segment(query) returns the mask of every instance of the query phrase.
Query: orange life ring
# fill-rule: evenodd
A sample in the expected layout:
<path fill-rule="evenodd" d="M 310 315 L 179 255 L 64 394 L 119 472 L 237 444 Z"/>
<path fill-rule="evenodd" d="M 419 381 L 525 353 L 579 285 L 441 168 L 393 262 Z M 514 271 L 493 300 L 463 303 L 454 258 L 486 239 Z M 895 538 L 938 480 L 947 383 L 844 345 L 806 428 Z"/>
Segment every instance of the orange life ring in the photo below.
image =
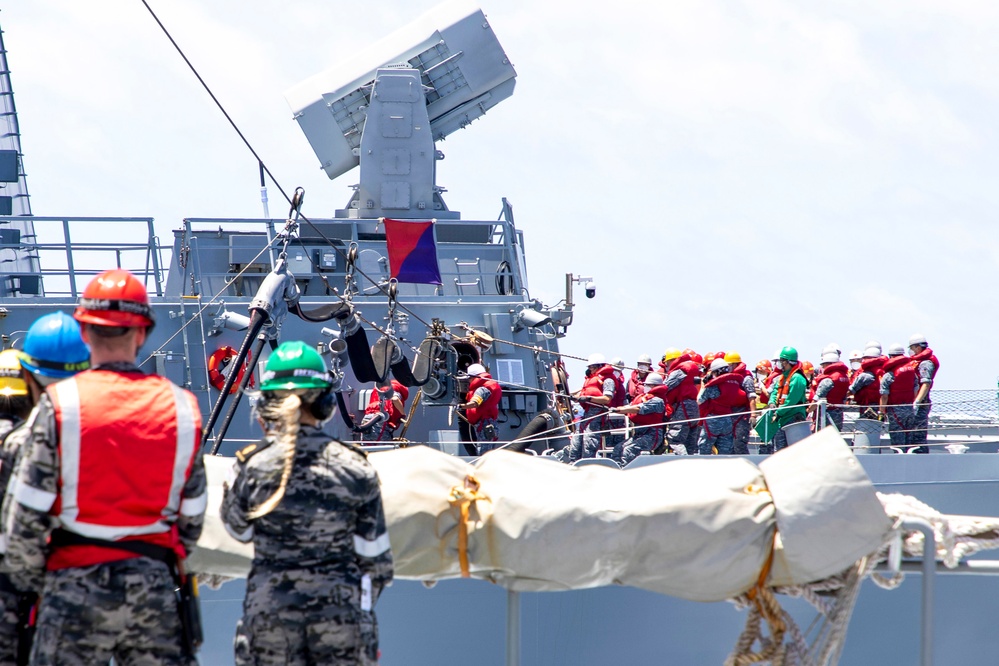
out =
<path fill-rule="evenodd" d="M 211 354 L 208 359 L 208 375 L 210 384 L 220 392 L 224 387 L 228 375 L 227 368 L 239 353 L 232 346 L 223 346 Z M 230 390 L 230 394 L 236 393 L 245 373 L 251 362 L 251 353 L 247 352 L 247 357 L 240 368 L 237 376 Z M 254 379 L 251 373 L 249 383 L 250 388 L 254 386 Z"/>

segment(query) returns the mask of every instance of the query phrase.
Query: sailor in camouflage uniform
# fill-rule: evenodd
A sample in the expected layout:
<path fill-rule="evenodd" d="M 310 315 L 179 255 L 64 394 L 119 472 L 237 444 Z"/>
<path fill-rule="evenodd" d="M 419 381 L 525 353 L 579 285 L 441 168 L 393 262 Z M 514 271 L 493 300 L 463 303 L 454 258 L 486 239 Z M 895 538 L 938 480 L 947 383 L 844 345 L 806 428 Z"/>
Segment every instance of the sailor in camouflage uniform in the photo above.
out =
<path fill-rule="evenodd" d="M 35 666 L 89 666 L 113 661 L 120 666 L 188 666 L 195 661 L 183 645 L 173 572 L 167 562 L 186 557 L 199 537 L 207 501 L 205 473 L 199 446 L 201 422 L 195 397 L 164 378 L 143 374 L 134 362 L 153 320 L 144 285 L 128 272 L 118 269 L 99 274 L 86 288 L 73 318 L 81 323 L 82 338 L 90 347 L 92 368 L 48 386 L 29 421 L 30 437 L 13 486 L 5 566 L 18 590 L 42 590 L 30 663 Z M 124 544 L 138 544 L 163 557 L 142 556 Z"/>
<path fill-rule="evenodd" d="M 6 445 L 9 434 L 28 416 L 31 406 L 27 385 L 22 377 L 18 350 L 8 349 L 0 352 L 0 435 L 5 443 L 0 452 L 0 488 L 6 488 L 12 465 L 13 453 L 9 454 Z M 0 572 L 0 666 L 15 666 L 16 662 L 18 642 L 18 605 L 20 596 L 7 575 Z M 0 553 L 4 548 L 6 539 L 0 534 Z"/>
<path fill-rule="evenodd" d="M 332 439 L 321 430 L 321 425 L 332 413 L 331 379 L 322 358 L 312 347 L 298 341 L 282 343 L 271 355 L 265 368 L 257 414 L 267 433 L 262 441 L 241 450 L 222 499 L 221 516 L 228 532 L 238 540 L 253 543 L 255 553 L 244 602 L 244 615 L 237 629 L 235 645 L 236 665 L 377 664 L 377 627 L 373 607 L 382 589 L 391 582 L 393 566 L 377 474 L 359 448 Z"/>

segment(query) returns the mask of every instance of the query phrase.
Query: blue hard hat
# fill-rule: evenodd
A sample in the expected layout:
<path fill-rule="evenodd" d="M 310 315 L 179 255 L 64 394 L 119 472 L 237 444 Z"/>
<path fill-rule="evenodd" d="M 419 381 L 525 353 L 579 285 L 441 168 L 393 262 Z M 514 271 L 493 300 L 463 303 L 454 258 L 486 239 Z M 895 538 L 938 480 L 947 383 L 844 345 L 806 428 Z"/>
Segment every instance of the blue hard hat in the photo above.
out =
<path fill-rule="evenodd" d="M 21 355 L 21 365 L 29 371 L 47 377 L 60 379 L 71 376 L 90 367 L 90 350 L 82 340 L 79 324 L 70 316 L 60 311 L 40 317 L 32 324 L 27 333 Z"/>

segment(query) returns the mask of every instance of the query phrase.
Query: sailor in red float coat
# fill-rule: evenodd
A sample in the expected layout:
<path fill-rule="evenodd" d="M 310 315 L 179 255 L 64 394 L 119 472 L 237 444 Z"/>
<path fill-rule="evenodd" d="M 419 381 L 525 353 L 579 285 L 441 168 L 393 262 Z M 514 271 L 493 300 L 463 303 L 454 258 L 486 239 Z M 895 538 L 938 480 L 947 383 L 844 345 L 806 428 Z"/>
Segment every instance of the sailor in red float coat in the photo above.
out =
<path fill-rule="evenodd" d="M 362 441 L 392 441 L 395 431 L 401 424 L 405 417 L 404 404 L 408 397 L 409 389 L 395 379 L 391 379 L 391 384 L 383 387 L 376 387 L 371 393 L 368 404 L 365 409 L 365 416 L 359 428 Z"/>
<path fill-rule="evenodd" d="M 875 349 L 871 348 L 862 360 L 860 369 L 853 379 L 848 390 L 848 395 L 853 395 L 856 404 L 867 409 L 862 409 L 860 417 L 875 420 L 878 416 L 876 409 L 880 402 L 880 383 L 886 358 L 880 356 Z"/>
<path fill-rule="evenodd" d="M 757 398 L 756 385 L 753 375 L 748 369 L 745 363 L 740 362 L 732 365 L 732 373 L 741 377 L 741 386 L 747 397 L 746 405 L 741 405 L 735 411 L 733 430 L 733 452 L 738 455 L 749 455 L 748 443 L 751 426 L 756 420 L 756 402 Z"/>
<path fill-rule="evenodd" d="M 623 467 L 644 452 L 652 452 L 663 443 L 663 427 L 671 412 L 665 400 L 667 391 L 663 384 L 661 375 L 652 372 L 645 380 L 645 393 L 634 398 L 629 406 L 621 407 L 612 407 L 610 411 L 627 415 L 634 427 L 632 437 L 615 447 L 611 457 Z"/>
<path fill-rule="evenodd" d="M 145 375 L 134 363 L 153 321 L 143 285 L 124 270 L 101 273 L 86 289 L 74 317 L 80 322 L 83 340 L 90 346 L 93 368 L 49 387 L 38 403 L 30 441 L 15 483 L 5 562 L 17 587 L 40 590 L 44 571 L 44 593 L 37 615 L 37 637 L 31 657 L 35 663 L 106 663 L 112 658 L 127 665 L 139 653 L 152 664 L 185 664 L 176 604 L 174 579 L 166 563 L 114 545 L 138 541 L 181 559 L 192 550 L 200 534 L 207 501 L 205 473 L 200 449 L 201 421 L 195 396 L 160 377 Z"/>
<path fill-rule="evenodd" d="M 730 372 L 730 367 L 723 358 L 713 360 L 708 374 L 709 379 L 698 397 L 699 413 L 704 420 L 703 429 L 699 437 L 698 446 L 700 455 L 711 455 L 714 449 L 720 454 L 734 454 L 733 430 L 734 423 L 731 414 L 739 409 L 748 408 L 748 400 L 745 392 L 742 388 L 742 378 Z"/>
<path fill-rule="evenodd" d="M 928 347 L 925 337 L 918 333 L 910 337 L 909 348 L 911 361 L 915 364 L 919 388 L 915 397 L 913 406 L 914 412 L 913 432 L 911 439 L 912 444 L 917 445 L 916 453 L 928 453 L 929 449 L 925 446 L 927 433 L 929 413 L 932 407 L 932 403 L 930 399 L 930 390 L 940 365 L 932 350 Z"/>
<path fill-rule="evenodd" d="M 668 429 L 668 440 L 674 452 L 683 455 L 693 455 L 697 453 L 700 428 L 697 401 L 698 389 L 696 381 L 701 375 L 701 366 L 686 352 L 676 359 L 670 364 L 668 373 L 663 380 L 668 391 L 666 401 L 673 413 L 670 418 L 671 424 Z"/>
<path fill-rule="evenodd" d="M 850 384 L 848 377 L 849 369 L 844 363 L 834 359 L 834 354 L 823 354 L 824 361 L 820 364 L 822 369 L 821 374 L 816 376 L 814 393 L 809 402 L 816 400 L 825 400 L 827 404 L 825 411 L 827 421 L 832 423 L 841 432 L 843 425 L 843 410 Z M 821 429 L 826 424 L 818 424 L 816 430 Z M 809 412 L 814 411 L 814 406 L 809 406 Z"/>
<path fill-rule="evenodd" d="M 632 370 L 627 386 L 627 398 L 629 402 L 646 391 L 644 383 L 651 370 L 651 357 L 647 355 L 642 355 L 636 363 L 637 369 Z"/>
<path fill-rule="evenodd" d="M 466 370 L 471 379 L 466 397 L 466 402 L 462 405 L 466 416 L 478 443 L 478 453 L 481 455 L 496 448 L 495 442 L 499 440 L 496 424 L 499 412 L 499 405 L 502 394 L 502 389 L 481 364 L 473 364 Z"/>
<path fill-rule="evenodd" d="M 912 405 L 916 395 L 917 378 L 915 364 L 903 354 L 900 345 L 896 354 L 890 354 L 883 368 L 883 373 L 880 384 L 880 413 L 887 416 L 889 435 L 893 446 L 908 446 L 912 444 L 912 433 L 914 426 L 914 411 Z"/>
<path fill-rule="evenodd" d="M 581 389 L 574 394 L 584 411 L 580 419 L 580 431 L 573 435 L 567 445 L 554 454 L 557 460 L 571 464 L 582 458 L 595 458 L 607 433 L 607 408 L 612 405 L 617 394 L 617 383 L 613 377 L 615 368 L 606 364 L 602 354 L 593 354 L 588 359 L 587 376 Z"/>

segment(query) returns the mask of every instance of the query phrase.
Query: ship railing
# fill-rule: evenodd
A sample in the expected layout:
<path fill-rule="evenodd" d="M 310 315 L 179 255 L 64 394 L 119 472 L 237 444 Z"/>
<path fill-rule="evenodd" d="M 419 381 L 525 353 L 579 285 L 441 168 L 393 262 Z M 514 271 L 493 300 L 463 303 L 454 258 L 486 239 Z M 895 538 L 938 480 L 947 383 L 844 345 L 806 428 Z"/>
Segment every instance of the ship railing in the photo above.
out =
<path fill-rule="evenodd" d="M 170 279 L 178 278 L 177 286 L 166 285 L 169 293 L 179 292 L 185 295 L 223 294 L 238 297 L 253 295 L 265 275 L 271 270 L 272 252 L 266 251 L 267 239 L 283 229 L 284 220 L 220 218 L 186 218 L 174 248 L 177 259 L 171 269 Z M 438 265 L 443 285 L 399 284 L 399 296 L 470 297 L 520 296 L 527 288 L 523 257 L 523 237 L 510 221 L 438 220 L 436 224 Z M 374 220 L 332 219 L 311 219 L 312 226 L 301 224 L 298 238 L 288 246 L 289 266 L 305 296 L 324 295 L 328 286 L 343 289 L 346 250 L 356 242 L 359 251 L 355 277 L 360 294 L 382 298 L 390 276 L 384 228 Z"/>
<path fill-rule="evenodd" d="M 22 235 L 8 243 L 0 242 L 0 250 L 13 251 L 13 256 L 0 259 L 0 265 L 14 263 L 13 268 L 0 269 L 4 278 L 3 295 L 63 297 L 77 298 L 92 277 L 109 268 L 124 268 L 136 275 L 152 295 L 163 296 L 164 286 L 162 249 L 155 233 L 152 217 L 84 217 L 0 216 L 0 226 L 30 220 L 34 227 L 34 237 Z"/>

